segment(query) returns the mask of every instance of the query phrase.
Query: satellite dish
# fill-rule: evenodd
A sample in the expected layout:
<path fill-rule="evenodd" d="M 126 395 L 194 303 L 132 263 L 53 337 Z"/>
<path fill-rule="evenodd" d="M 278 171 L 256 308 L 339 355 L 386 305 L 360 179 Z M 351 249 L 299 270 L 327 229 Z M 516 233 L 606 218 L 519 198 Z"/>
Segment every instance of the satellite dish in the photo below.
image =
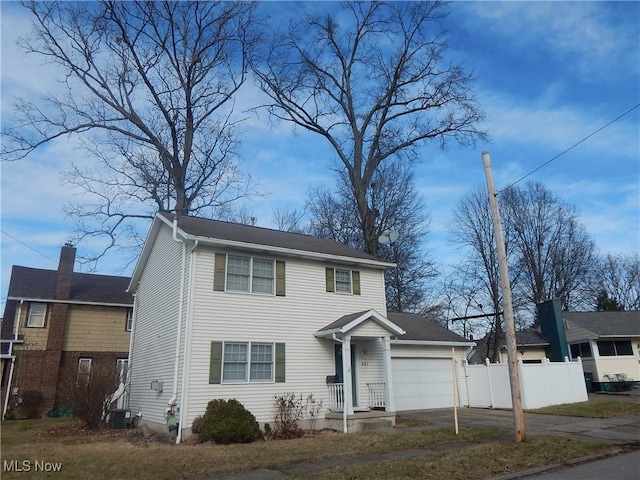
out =
<path fill-rule="evenodd" d="M 380 243 L 385 244 L 390 244 L 395 242 L 399 237 L 399 232 L 394 230 L 385 230 L 380 236 L 378 239 Z"/>

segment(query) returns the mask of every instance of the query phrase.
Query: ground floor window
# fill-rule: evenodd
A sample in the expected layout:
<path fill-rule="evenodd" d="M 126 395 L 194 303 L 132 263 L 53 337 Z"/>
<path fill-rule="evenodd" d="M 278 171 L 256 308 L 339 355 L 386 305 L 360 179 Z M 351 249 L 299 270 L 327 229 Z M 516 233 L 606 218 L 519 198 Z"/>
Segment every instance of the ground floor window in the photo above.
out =
<path fill-rule="evenodd" d="M 591 346 L 589 342 L 579 343 L 570 345 L 571 355 L 574 359 L 579 357 L 584 358 L 588 358 L 592 357 Z"/>
<path fill-rule="evenodd" d="M 209 384 L 221 383 L 280 382 L 285 382 L 285 343 L 259 342 L 213 342 L 211 345 L 210 371 Z"/>

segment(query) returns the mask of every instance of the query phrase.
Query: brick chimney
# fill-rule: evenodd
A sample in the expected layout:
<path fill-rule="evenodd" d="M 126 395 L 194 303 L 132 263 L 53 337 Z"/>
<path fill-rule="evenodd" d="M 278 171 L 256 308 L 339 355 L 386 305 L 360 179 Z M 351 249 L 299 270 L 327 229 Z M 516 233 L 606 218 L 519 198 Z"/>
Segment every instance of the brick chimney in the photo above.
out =
<path fill-rule="evenodd" d="M 43 367 L 43 381 L 40 387 L 43 394 L 43 414 L 58 405 L 58 383 L 60 376 L 61 361 L 66 325 L 70 306 L 66 303 L 55 303 L 50 304 L 51 311 L 49 316 L 47 345 L 45 353 L 45 361 Z M 55 300 L 70 300 L 71 286 L 76 253 L 76 248 L 67 242 L 61 249 L 55 288 Z"/>
<path fill-rule="evenodd" d="M 55 298 L 58 300 L 67 300 L 70 298 L 71 286 L 71 280 L 74 267 L 76 252 L 76 248 L 69 243 L 66 243 L 61 249 L 56 286 Z"/>

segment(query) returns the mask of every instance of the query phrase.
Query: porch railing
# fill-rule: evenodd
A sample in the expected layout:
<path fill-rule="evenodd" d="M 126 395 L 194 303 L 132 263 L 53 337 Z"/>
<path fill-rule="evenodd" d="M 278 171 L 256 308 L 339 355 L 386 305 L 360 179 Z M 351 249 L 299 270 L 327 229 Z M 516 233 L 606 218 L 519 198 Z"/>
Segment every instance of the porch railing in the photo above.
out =
<path fill-rule="evenodd" d="M 367 383 L 369 394 L 369 408 L 386 408 L 386 382 L 373 382 L 371 383 Z"/>
<path fill-rule="evenodd" d="M 344 407 L 344 392 L 343 383 L 335 383 L 329 384 L 327 386 L 329 390 L 329 397 L 330 401 L 329 410 L 338 411 L 342 411 Z"/>

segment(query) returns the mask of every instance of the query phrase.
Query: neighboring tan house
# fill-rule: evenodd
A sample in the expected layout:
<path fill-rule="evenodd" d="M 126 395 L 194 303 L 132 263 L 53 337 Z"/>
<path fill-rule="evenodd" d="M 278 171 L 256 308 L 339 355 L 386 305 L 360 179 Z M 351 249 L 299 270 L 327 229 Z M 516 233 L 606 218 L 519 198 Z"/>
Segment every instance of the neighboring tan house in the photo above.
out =
<path fill-rule="evenodd" d="M 549 346 L 549 342 L 538 332 L 530 329 L 516 332 L 516 342 L 517 358 L 525 363 L 539 363 L 548 356 L 547 350 Z M 487 358 L 491 357 L 489 347 L 492 340 L 492 335 L 486 335 L 483 339 L 479 340 L 469 359 L 469 363 L 474 364 L 478 364 L 485 363 Z M 506 336 L 503 333 L 498 343 L 498 360 L 494 363 L 508 363 L 507 356 Z"/>
<path fill-rule="evenodd" d="M 594 390 L 603 390 L 608 391 L 631 387 L 627 382 L 634 381 L 637 385 L 640 380 L 640 311 L 626 311 L 620 312 L 609 311 L 605 312 L 563 312 L 563 317 L 566 337 L 569 347 L 571 358 L 581 357 L 585 373 L 590 375 Z"/>
<path fill-rule="evenodd" d="M 179 422 L 178 442 L 189 433 L 194 418 L 203 414 L 209 400 L 237 398 L 260 422 L 273 422 L 275 395 L 294 393 L 305 398 L 311 393 L 318 406 L 322 401 L 321 421 L 316 425 L 341 429 L 365 410 L 368 415 L 381 415 L 385 422 L 394 423 L 396 409 L 447 407 L 453 406 L 452 355 L 461 360 L 472 343 L 417 315 L 386 313 L 384 270 L 395 266 L 336 242 L 298 234 L 161 212 L 155 217 L 131 281 L 130 291 L 136 295 L 130 359 L 129 407 L 132 415 L 141 414 L 141 422 L 165 429 L 167 413 Z"/>
<path fill-rule="evenodd" d="M 550 341 L 550 354 L 556 357 L 560 360 L 565 357 L 581 358 L 588 387 L 597 390 L 614 390 L 622 388 L 630 388 L 633 382 L 637 385 L 640 380 L 640 311 L 568 312 L 562 311 L 559 299 L 554 299 L 538 305 L 538 315 L 542 332 Z"/>
<path fill-rule="evenodd" d="M 16 411 L 17 416 L 27 407 L 41 416 L 60 405 L 59 384 L 64 371 L 79 375 L 90 375 L 91 369 L 101 365 L 113 365 L 124 380 L 127 368 L 133 301 L 132 294 L 125 292 L 131 278 L 73 272 L 76 250 L 72 245 L 62 246 L 58 270 L 50 270 L 13 266 L 2 324 L 2 362 L 3 412 L 21 405 Z M 24 405 L 25 400 L 38 405 Z"/>

